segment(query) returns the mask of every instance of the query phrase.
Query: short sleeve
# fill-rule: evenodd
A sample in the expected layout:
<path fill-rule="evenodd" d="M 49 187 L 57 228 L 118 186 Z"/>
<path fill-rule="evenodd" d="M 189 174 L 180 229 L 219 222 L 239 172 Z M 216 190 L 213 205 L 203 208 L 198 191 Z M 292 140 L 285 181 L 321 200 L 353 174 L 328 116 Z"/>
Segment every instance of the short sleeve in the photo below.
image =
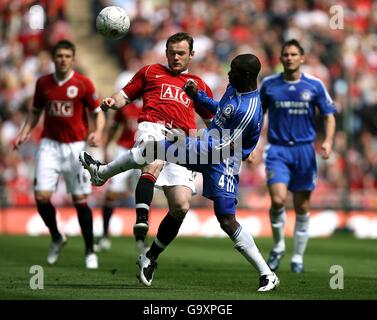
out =
<path fill-rule="evenodd" d="M 132 78 L 122 89 L 122 90 L 127 96 L 131 101 L 135 100 L 141 97 L 142 97 L 144 89 L 146 85 L 146 73 L 148 69 L 151 66 L 145 66 L 139 70 Z"/>
<path fill-rule="evenodd" d="M 320 112 L 322 115 L 333 114 L 337 112 L 335 104 L 332 99 L 322 81 L 318 80 L 316 87 L 317 87 L 318 92 L 316 100 L 316 103 L 318 107 Z"/>
<path fill-rule="evenodd" d="M 94 86 L 92 82 L 89 78 L 85 78 L 86 93 L 85 96 L 86 105 L 90 111 L 94 111 L 100 104 L 99 98 L 97 94 Z"/>
<path fill-rule="evenodd" d="M 38 109 L 43 109 L 45 106 L 45 99 L 43 93 L 41 79 L 38 79 L 37 83 L 36 81 L 36 86 L 33 101 L 33 105 L 32 103 L 33 108 Z"/>

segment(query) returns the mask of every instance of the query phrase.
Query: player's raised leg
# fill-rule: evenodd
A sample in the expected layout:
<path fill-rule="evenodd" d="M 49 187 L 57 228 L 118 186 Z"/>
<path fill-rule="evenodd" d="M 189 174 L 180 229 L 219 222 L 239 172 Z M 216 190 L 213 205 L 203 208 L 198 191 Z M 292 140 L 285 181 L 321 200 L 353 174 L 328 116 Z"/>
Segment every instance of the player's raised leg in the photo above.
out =
<path fill-rule="evenodd" d="M 142 154 L 143 149 L 138 147 L 130 150 L 115 159 L 107 164 L 103 164 L 97 160 L 93 159 L 91 155 L 85 151 L 81 151 L 79 155 L 79 159 L 84 168 L 90 173 L 92 184 L 99 186 L 103 185 L 106 181 L 115 175 L 128 170 L 141 168 L 147 164 Z"/>

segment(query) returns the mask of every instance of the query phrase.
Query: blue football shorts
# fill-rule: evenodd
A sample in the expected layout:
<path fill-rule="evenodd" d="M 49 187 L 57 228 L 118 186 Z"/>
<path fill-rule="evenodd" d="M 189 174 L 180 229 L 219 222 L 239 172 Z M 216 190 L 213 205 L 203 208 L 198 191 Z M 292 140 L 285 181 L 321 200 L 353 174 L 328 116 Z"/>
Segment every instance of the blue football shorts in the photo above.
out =
<path fill-rule="evenodd" d="M 314 148 L 311 143 L 292 146 L 273 145 L 271 144 L 267 145 L 265 151 L 265 159 L 267 179 L 267 184 L 270 185 L 277 183 L 283 183 L 287 185 L 288 189 L 293 192 L 306 191 L 311 191 L 315 188 L 317 180 L 317 167 Z"/>

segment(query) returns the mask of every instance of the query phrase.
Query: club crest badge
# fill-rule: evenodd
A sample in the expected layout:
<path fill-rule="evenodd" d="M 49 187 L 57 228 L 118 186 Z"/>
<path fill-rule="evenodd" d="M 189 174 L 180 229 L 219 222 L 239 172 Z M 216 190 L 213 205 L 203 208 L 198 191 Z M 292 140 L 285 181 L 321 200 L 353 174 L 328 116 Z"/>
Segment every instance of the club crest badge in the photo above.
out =
<path fill-rule="evenodd" d="M 70 98 L 75 98 L 78 94 L 78 89 L 77 87 L 72 85 L 73 86 L 69 86 L 67 89 L 67 93 L 66 93 L 69 99 Z"/>
<path fill-rule="evenodd" d="M 305 90 L 301 92 L 301 96 L 302 100 L 306 101 L 310 101 L 311 99 L 311 95 L 312 97 L 311 91 L 307 90 Z"/>
<path fill-rule="evenodd" d="M 229 118 L 233 113 L 235 109 L 233 105 L 229 104 L 223 109 L 223 115 L 227 118 Z"/>

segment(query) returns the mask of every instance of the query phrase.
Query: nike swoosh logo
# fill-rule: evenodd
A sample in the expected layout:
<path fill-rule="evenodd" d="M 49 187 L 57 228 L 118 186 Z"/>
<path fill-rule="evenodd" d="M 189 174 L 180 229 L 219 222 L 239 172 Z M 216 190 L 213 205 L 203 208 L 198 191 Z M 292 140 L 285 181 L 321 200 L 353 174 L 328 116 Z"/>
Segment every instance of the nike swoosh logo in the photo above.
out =
<path fill-rule="evenodd" d="M 159 78 L 164 76 L 166 75 L 157 75 L 154 77 Z"/>

